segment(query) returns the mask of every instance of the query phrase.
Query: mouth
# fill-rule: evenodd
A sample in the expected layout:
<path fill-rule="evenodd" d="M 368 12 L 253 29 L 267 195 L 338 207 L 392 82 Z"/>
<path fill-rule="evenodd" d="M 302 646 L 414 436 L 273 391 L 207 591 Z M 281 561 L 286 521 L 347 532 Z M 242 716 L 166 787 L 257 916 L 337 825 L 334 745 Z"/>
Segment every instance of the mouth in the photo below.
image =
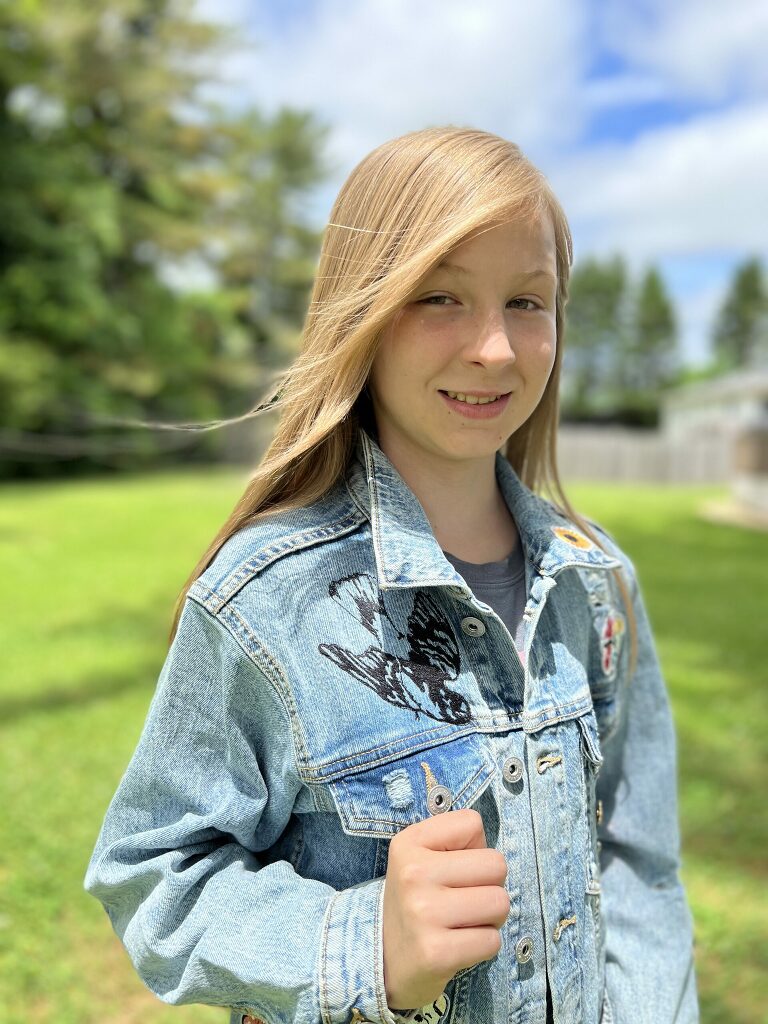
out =
<path fill-rule="evenodd" d="M 511 392 L 480 391 L 474 390 L 469 390 L 465 391 L 459 390 L 455 390 L 450 392 L 446 389 L 439 389 L 441 393 L 450 397 L 461 394 L 468 398 L 472 398 L 484 400 L 491 398 L 506 398 Z"/>
<path fill-rule="evenodd" d="M 499 396 L 492 401 L 472 402 L 464 401 L 451 397 L 447 391 L 440 389 L 439 392 L 451 410 L 467 418 L 474 419 L 484 419 L 496 416 L 505 408 L 512 392 L 495 393 Z M 463 394 L 468 397 L 476 398 L 482 396 L 475 392 L 454 392 L 454 394 Z M 484 397 L 491 398 L 494 393 L 487 393 Z"/>

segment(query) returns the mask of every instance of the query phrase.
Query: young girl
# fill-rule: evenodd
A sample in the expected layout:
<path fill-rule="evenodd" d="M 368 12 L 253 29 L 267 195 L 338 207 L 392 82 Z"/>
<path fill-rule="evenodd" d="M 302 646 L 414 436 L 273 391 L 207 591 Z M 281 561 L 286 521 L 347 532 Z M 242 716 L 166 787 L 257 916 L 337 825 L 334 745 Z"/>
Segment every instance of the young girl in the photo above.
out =
<path fill-rule="evenodd" d="M 270 397 L 281 412 L 272 441 L 241 500 L 190 577 L 181 595 L 170 647 L 140 740 L 108 811 L 84 883 L 101 902 L 143 981 L 165 1002 L 229 1006 L 232 1024 L 429 1021 L 444 1024 L 690 1024 L 698 1020 L 691 916 L 679 875 L 675 740 L 667 695 L 634 566 L 607 532 L 572 509 L 557 478 L 555 443 L 571 244 L 567 220 L 546 180 L 513 143 L 483 131 L 450 127 L 412 132 L 376 148 L 353 170 L 332 207 L 299 354 Z M 555 486 L 559 504 L 537 494 L 540 482 Z"/>

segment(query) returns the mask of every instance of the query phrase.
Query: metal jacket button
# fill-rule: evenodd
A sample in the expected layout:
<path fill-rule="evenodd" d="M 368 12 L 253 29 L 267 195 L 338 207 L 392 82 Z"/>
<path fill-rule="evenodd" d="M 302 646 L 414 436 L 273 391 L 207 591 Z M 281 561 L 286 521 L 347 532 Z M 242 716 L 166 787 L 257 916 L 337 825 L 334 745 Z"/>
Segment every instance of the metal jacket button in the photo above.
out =
<path fill-rule="evenodd" d="M 515 948 L 515 953 L 517 961 L 522 964 L 528 962 L 531 958 L 533 954 L 533 940 L 531 936 L 523 936 L 517 941 Z"/>
<path fill-rule="evenodd" d="M 523 773 L 523 763 L 521 759 L 513 756 L 509 756 L 504 760 L 502 768 L 503 777 L 507 782 L 514 783 L 518 782 L 521 778 Z"/>
<path fill-rule="evenodd" d="M 451 807 L 452 801 L 452 793 L 450 789 L 441 785 L 435 785 L 429 791 L 427 801 L 428 809 L 431 814 L 440 813 L 446 811 Z"/>
<path fill-rule="evenodd" d="M 486 631 L 485 625 L 480 618 L 472 616 L 467 616 L 461 620 L 461 628 L 464 633 L 470 636 L 482 636 Z"/>

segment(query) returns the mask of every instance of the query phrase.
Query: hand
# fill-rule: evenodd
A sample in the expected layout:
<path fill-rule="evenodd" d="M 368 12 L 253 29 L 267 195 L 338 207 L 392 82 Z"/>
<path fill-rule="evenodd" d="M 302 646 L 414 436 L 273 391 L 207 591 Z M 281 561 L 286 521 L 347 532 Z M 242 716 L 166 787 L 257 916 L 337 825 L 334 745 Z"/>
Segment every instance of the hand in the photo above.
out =
<path fill-rule="evenodd" d="M 482 818 L 476 810 L 467 808 L 439 814 L 406 827 L 391 839 L 383 902 L 383 954 L 385 987 L 388 1006 L 399 1008 L 421 1007 L 440 997 L 449 980 L 460 970 L 496 956 L 501 947 L 500 929 L 508 916 L 510 901 L 504 884 L 508 868 L 502 852 L 487 847 Z"/>

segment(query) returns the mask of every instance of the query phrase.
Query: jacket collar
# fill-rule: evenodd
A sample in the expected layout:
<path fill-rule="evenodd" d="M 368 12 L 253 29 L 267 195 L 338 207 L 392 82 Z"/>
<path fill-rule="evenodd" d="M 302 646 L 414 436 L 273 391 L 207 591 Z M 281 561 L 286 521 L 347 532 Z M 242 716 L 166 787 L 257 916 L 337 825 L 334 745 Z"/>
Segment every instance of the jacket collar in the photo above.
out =
<path fill-rule="evenodd" d="M 364 428 L 360 426 L 354 455 L 347 472 L 347 486 L 370 521 L 379 583 L 382 590 L 413 586 L 445 585 L 462 585 L 463 581 L 441 549 L 422 505 L 378 444 Z M 567 566 L 610 568 L 619 567 L 622 563 L 596 546 L 550 503 L 524 485 L 507 459 L 497 450 L 495 459 L 496 475 L 502 493 L 519 532 L 525 558 L 541 576 L 553 576 Z"/>

